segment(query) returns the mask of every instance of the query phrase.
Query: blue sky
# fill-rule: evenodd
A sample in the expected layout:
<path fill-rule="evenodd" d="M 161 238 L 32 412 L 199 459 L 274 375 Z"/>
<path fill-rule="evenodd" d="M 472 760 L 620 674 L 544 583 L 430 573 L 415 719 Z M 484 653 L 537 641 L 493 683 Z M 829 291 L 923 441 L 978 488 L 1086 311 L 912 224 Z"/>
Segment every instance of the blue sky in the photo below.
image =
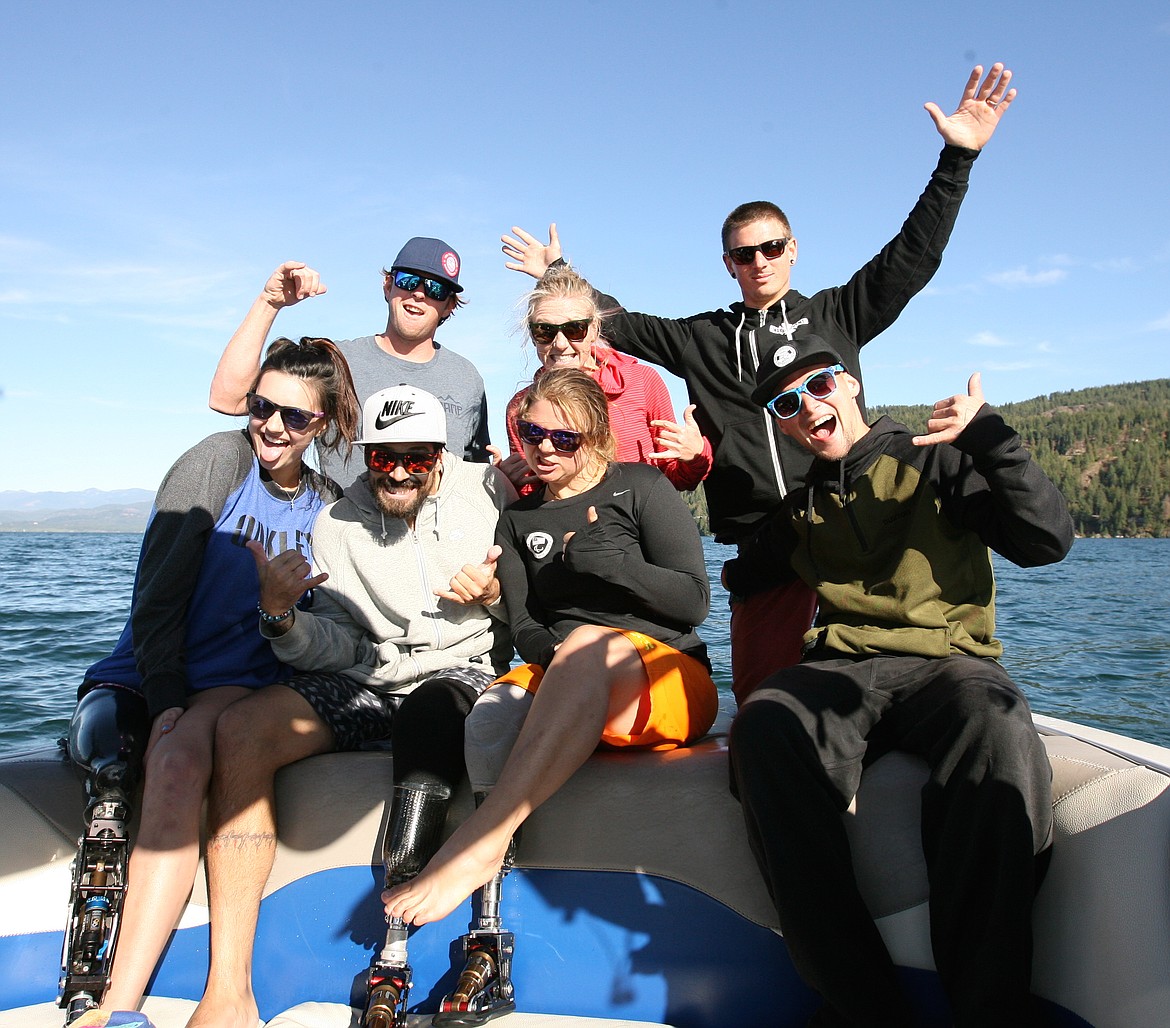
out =
<path fill-rule="evenodd" d="M 486 380 L 497 442 L 503 403 L 534 364 L 518 330 L 517 300 L 529 281 L 504 269 L 498 237 L 515 224 L 542 231 L 554 219 L 575 265 L 632 309 L 679 317 L 738 298 L 719 258 L 718 228 L 728 209 L 747 199 L 770 198 L 786 209 L 801 247 L 795 285 L 804 292 L 842 282 L 895 233 L 933 168 L 940 143 L 922 102 L 954 108 L 971 65 L 1007 61 L 1021 95 L 974 168 L 972 186 L 939 274 L 889 331 L 865 349 L 863 365 L 871 403 L 929 402 L 958 390 L 977 369 L 992 403 L 1093 385 L 1170 376 L 1169 5 L 1076 0 L 983 8 L 949 2 L 773 2 L 387 3 L 62 3 L 11 3 L 0 40 L 0 270 L 0 489 L 152 488 L 184 448 L 233 422 L 206 410 L 207 387 L 219 352 L 273 267 L 290 258 L 318 268 L 330 292 L 280 315 L 277 332 L 345 337 L 379 331 L 386 322 L 378 272 L 410 235 L 440 235 L 462 252 L 468 307 L 440 331 L 439 340 L 476 362 Z"/>

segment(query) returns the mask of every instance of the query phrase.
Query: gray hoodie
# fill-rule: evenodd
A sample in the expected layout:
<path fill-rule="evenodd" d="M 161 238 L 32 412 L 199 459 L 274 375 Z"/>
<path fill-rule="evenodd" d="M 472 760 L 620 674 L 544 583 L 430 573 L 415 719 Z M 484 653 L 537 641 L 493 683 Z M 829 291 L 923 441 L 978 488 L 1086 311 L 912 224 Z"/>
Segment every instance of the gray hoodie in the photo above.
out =
<path fill-rule="evenodd" d="M 292 628 L 271 643 L 278 657 L 299 670 L 338 671 L 382 692 L 410 692 L 423 675 L 453 667 L 471 667 L 499 675 L 507 669 L 513 652 L 503 604 L 464 606 L 435 596 L 465 564 L 482 564 L 492 544 L 499 512 L 517 497 L 506 477 L 492 466 L 467 462 L 445 451 L 439 491 L 426 499 L 412 531 L 403 519 L 384 517 L 376 505 L 364 474 L 346 490 L 343 498 L 323 509 L 313 529 L 314 572 L 328 572 L 329 580 L 317 589 L 311 613 L 297 611 Z"/>

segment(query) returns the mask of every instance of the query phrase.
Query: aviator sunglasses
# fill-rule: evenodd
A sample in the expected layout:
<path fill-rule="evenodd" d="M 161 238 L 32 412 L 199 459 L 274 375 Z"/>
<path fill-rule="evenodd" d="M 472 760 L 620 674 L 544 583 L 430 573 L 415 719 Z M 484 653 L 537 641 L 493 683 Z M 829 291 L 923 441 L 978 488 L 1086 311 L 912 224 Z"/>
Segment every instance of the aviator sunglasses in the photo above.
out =
<path fill-rule="evenodd" d="M 399 465 L 410 475 L 426 475 L 432 471 L 440 455 L 439 450 L 423 453 L 402 453 L 381 447 L 366 445 L 364 451 L 365 464 L 370 470 L 386 473 L 392 472 Z"/>
<path fill-rule="evenodd" d="M 546 429 L 533 423 L 517 419 L 516 426 L 518 434 L 523 442 L 533 446 L 539 446 L 544 439 L 548 438 L 556 450 L 566 453 L 575 453 L 583 443 L 583 433 L 565 429 Z"/>
<path fill-rule="evenodd" d="M 789 237 L 784 237 L 765 241 L 759 244 L 734 247 L 727 251 L 727 254 L 736 265 L 747 265 L 754 262 L 756 251 L 760 252 L 769 260 L 774 259 L 782 255 L 785 251 L 787 244 L 791 241 Z"/>
<path fill-rule="evenodd" d="M 528 327 L 534 342 L 540 344 L 550 344 L 554 342 L 558 334 L 563 334 L 569 342 L 580 342 L 585 338 L 592 323 L 592 319 L 580 319 L 557 324 L 537 322 L 530 322 Z"/>
<path fill-rule="evenodd" d="M 286 428 L 296 431 L 304 431 L 314 418 L 324 417 L 324 411 L 310 411 L 297 407 L 279 405 L 254 392 L 248 392 L 246 396 L 247 410 L 250 415 L 262 422 L 267 422 L 278 411 Z"/>
<path fill-rule="evenodd" d="M 415 292 L 421 283 L 425 295 L 429 298 L 438 302 L 445 302 L 454 290 L 450 284 L 444 281 L 407 271 L 394 271 L 392 277 L 394 286 L 408 292 Z"/>
<path fill-rule="evenodd" d="M 837 389 L 836 374 L 845 370 L 842 364 L 837 364 L 809 376 L 801 385 L 781 393 L 766 404 L 766 409 L 780 420 L 787 420 L 793 417 L 800 411 L 802 404 L 802 394 L 807 393 L 814 398 L 823 400 L 832 395 Z"/>

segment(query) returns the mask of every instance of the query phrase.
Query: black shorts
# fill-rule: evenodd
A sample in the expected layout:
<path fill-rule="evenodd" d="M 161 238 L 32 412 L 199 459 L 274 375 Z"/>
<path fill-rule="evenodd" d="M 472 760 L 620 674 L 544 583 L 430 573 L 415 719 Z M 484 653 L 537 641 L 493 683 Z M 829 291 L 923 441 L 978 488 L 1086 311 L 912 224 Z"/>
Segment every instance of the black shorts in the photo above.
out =
<path fill-rule="evenodd" d="M 284 684 L 302 696 L 333 733 L 336 751 L 358 750 L 367 744 L 389 739 L 395 713 L 410 692 L 379 692 L 340 672 L 303 672 L 295 675 Z M 418 680 L 415 687 L 433 678 L 455 679 L 468 685 L 481 694 L 494 680 L 492 672 L 459 666 L 434 672 Z"/>

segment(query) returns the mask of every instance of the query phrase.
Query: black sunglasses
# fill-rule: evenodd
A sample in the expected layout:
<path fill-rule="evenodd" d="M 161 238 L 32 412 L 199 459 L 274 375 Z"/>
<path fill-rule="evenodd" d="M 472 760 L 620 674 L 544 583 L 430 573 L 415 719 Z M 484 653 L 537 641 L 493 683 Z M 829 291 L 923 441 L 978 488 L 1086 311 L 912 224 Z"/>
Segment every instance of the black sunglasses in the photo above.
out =
<path fill-rule="evenodd" d="M 435 451 L 423 453 L 402 453 L 372 445 L 365 445 L 364 456 L 366 467 L 377 472 L 390 473 L 399 465 L 410 475 L 426 475 L 432 471 L 442 451 Z"/>
<path fill-rule="evenodd" d="M 394 271 L 392 275 L 393 286 L 408 292 L 415 292 L 421 283 L 425 295 L 438 302 L 443 302 L 447 300 L 454 290 L 453 286 L 442 280 L 424 276 L 413 272 L 405 271 Z"/>
<path fill-rule="evenodd" d="M 770 240 L 754 245 L 734 247 L 726 252 L 733 262 L 738 265 L 747 265 L 754 262 L 756 251 L 760 252 L 769 260 L 774 259 L 782 255 L 785 251 L 787 245 L 791 240 L 787 237 Z"/>
<path fill-rule="evenodd" d="M 254 392 L 247 392 L 246 397 L 248 414 L 262 422 L 268 422 L 278 411 L 286 428 L 296 431 L 304 431 L 315 418 L 324 417 L 324 411 L 310 411 L 297 407 L 279 405 Z"/>
<path fill-rule="evenodd" d="M 516 426 L 518 434 L 523 442 L 533 446 L 539 446 L 544 439 L 548 438 L 556 450 L 566 453 L 575 453 L 583 443 L 583 433 L 565 429 L 546 429 L 533 423 L 517 419 Z"/>
<path fill-rule="evenodd" d="M 592 319 L 579 319 L 557 324 L 537 322 L 530 322 L 528 327 L 534 342 L 540 344 L 550 344 L 555 341 L 558 334 L 562 334 L 571 342 L 580 342 L 585 338 L 592 323 Z"/>

